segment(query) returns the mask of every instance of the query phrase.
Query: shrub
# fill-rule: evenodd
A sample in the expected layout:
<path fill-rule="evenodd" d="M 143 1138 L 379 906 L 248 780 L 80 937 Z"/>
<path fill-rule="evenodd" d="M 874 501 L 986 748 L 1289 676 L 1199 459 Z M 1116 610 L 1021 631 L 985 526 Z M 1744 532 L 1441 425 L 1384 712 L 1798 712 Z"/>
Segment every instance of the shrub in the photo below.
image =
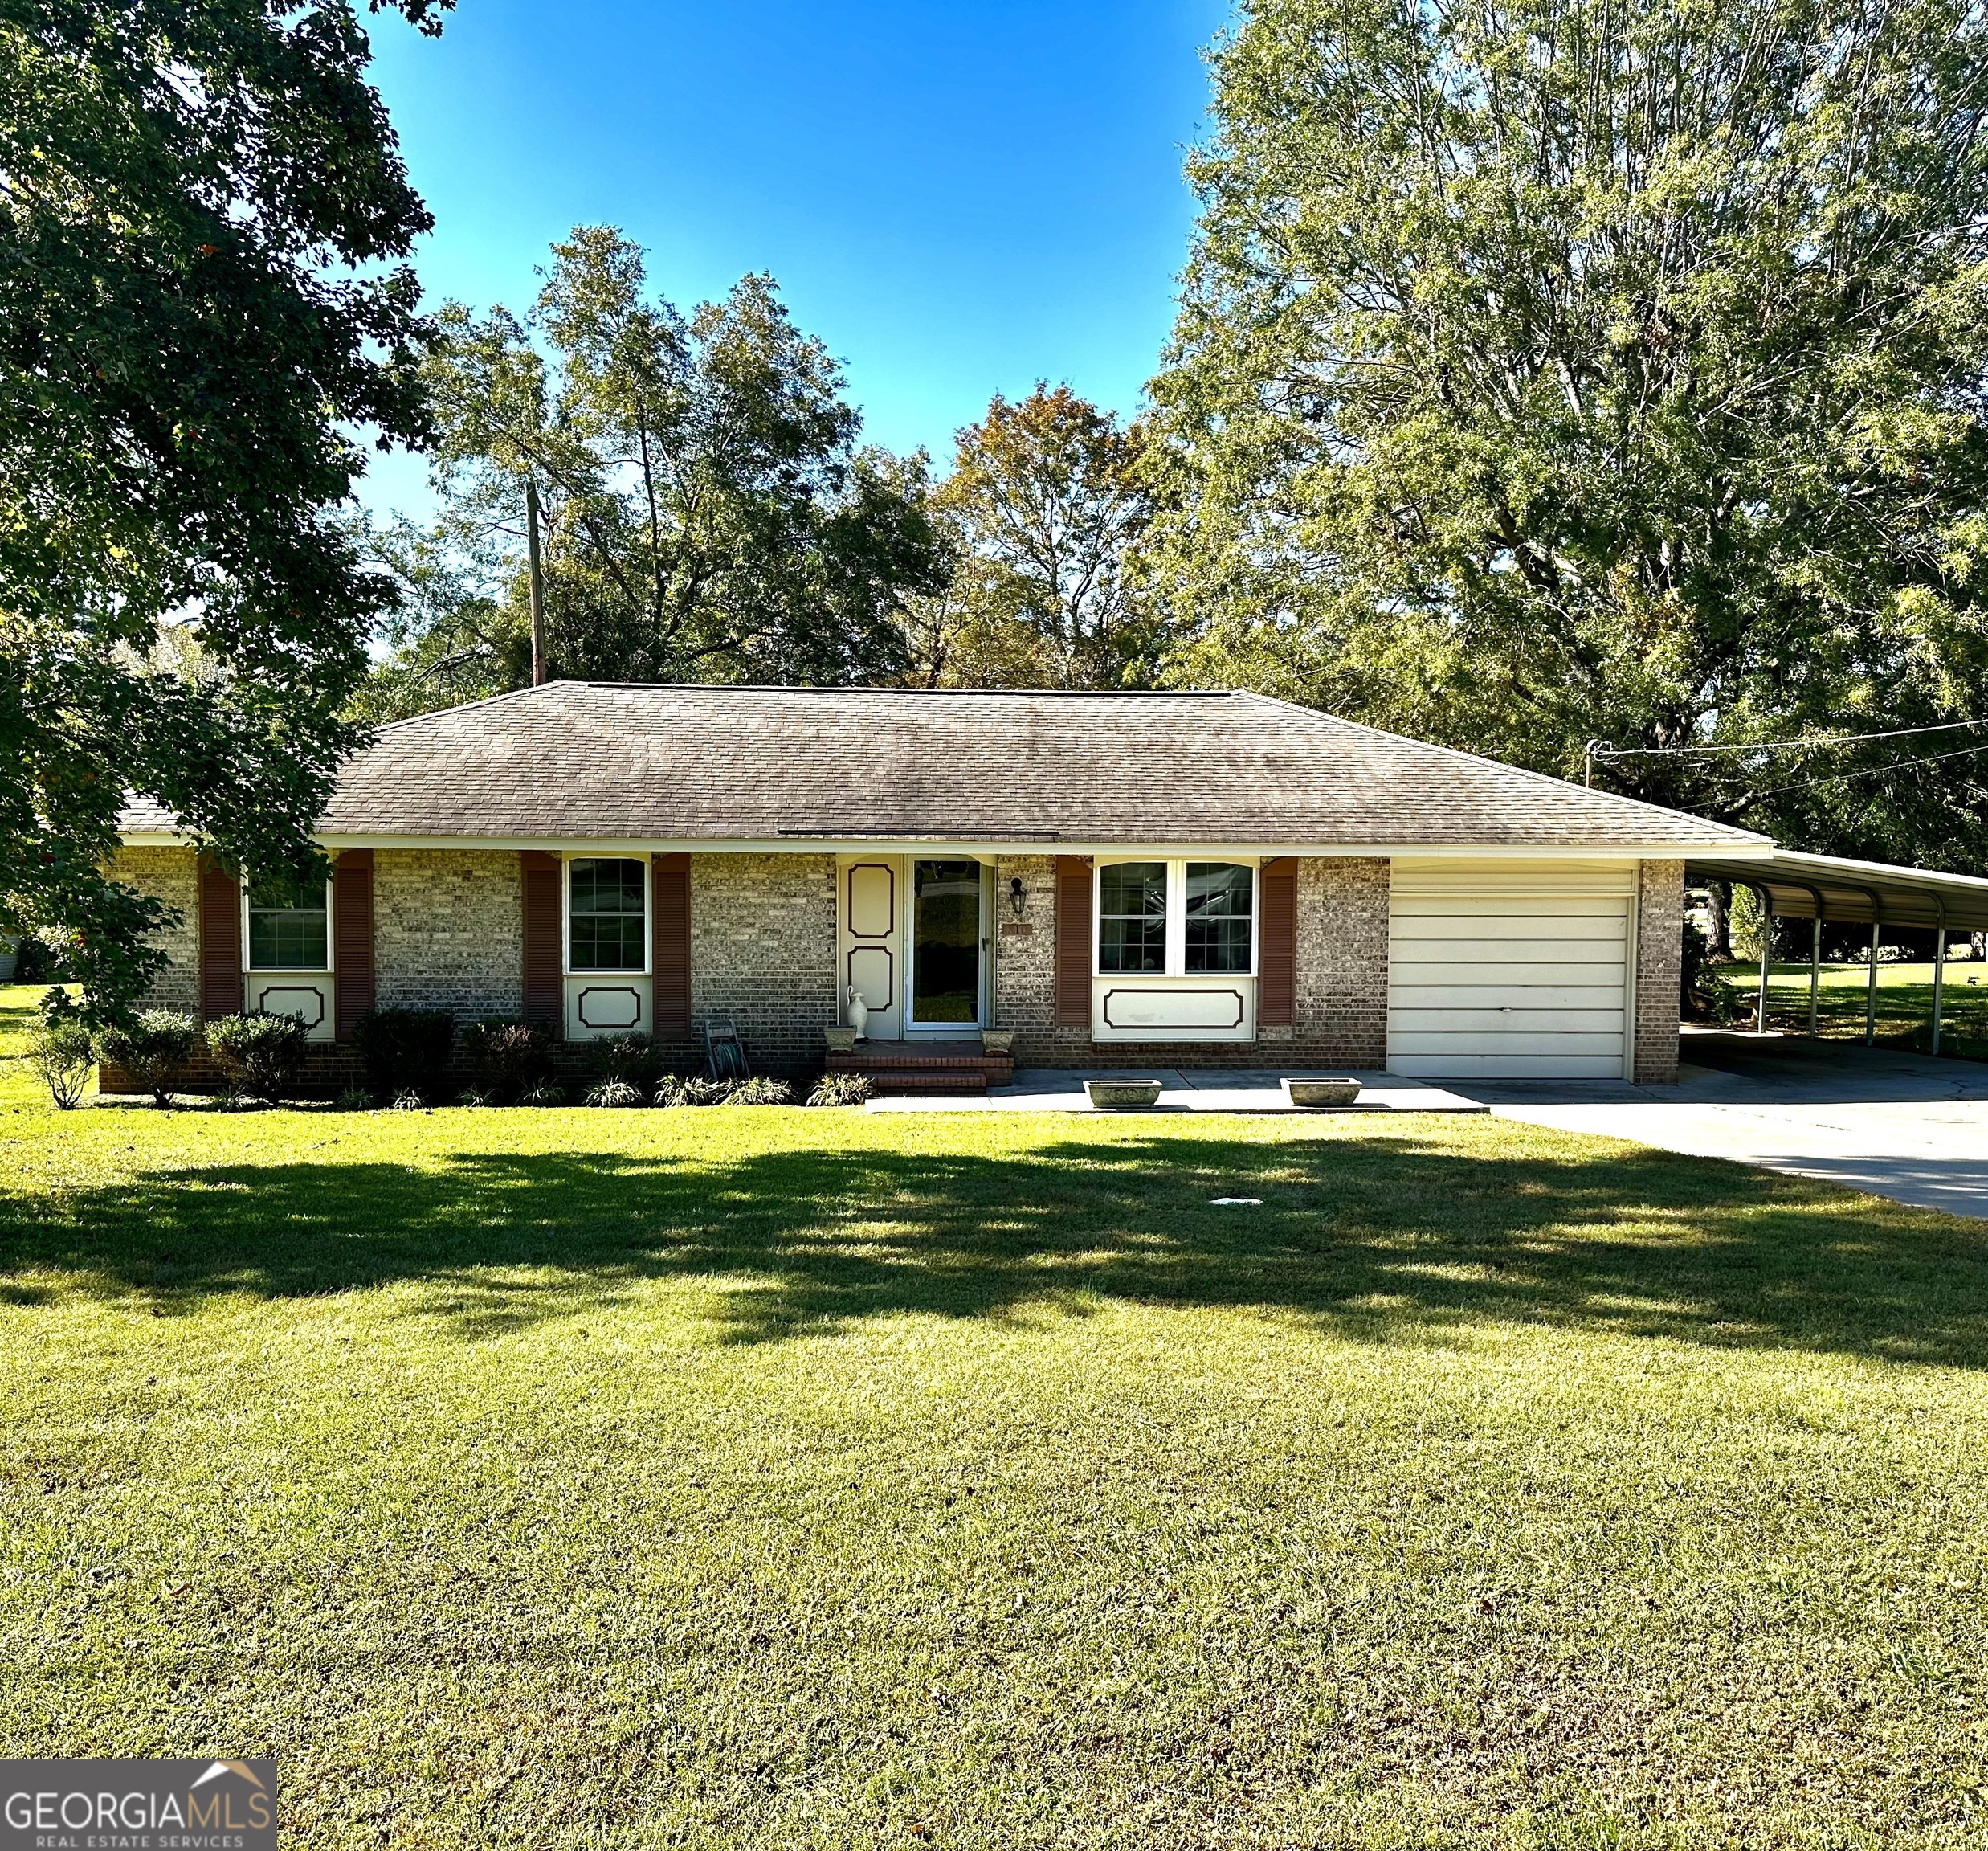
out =
<path fill-rule="evenodd" d="M 452 1018 L 442 1011 L 398 1008 L 373 1009 L 360 1017 L 352 1028 L 352 1044 L 365 1068 L 372 1092 L 392 1099 L 410 1091 L 431 1098 L 441 1093 L 454 1043 L 455 1025 Z"/>
<path fill-rule="evenodd" d="M 335 1109 L 343 1112 L 371 1110 L 374 1105 L 374 1096 L 364 1089 L 352 1087 L 340 1093 L 334 1102 Z"/>
<path fill-rule="evenodd" d="M 645 1033 L 634 1032 L 606 1036 L 596 1044 L 596 1055 L 606 1081 L 623 1083 L 642 1091 L 645 1097 L 657 1082 L 660 1069 L 660 1056 L 652 1037 Z"/>
<path fill-rule="evenodd" d="M 653 1101 L 658 1107 L 673 1108 L 703 1107 L 722 1103 L 730 1091 L 729 1085 L 698 1076 L 665 1075 L 657 1085 Z"/>
<path fill-rule="evenodd" d="M 647 1095 L 635 1086 L 621 1079 L 610 1079 L 594 1087 L 586 1096 L 586 1104 L 591 1107 L 623 1108 L 643 1106 L 647 1103 Z"/>
<path fill-rule="evenodd" d="M 745 1079 L 733 1085 L 722 1102 L 728 1105 L 785 1105 L 793 1104 L 793 1089 L 786 1081 L 763 1076 Z"/>
<path fill-rule="evenodd" d="M 102 1057 L 121 1066 L 161 1109 L 170 1106 L 172 1085 L 197 1044 L 198 1030 L 192 1015 L 161 1009 L 141 1012 L 129 1025 L 107 1029 L 100 1038 L 99 1052 Z"/>
<path fill-rule="evenodd" d="M 870 1077 L 862 1073 L 825 1073 L 806 1102 L 810 1107 L 835 1107 L 858 1105 L 867 1101 L 872 1093 Z"/>
<path fill-rule="evenodd" d="M 477 1071 L 477 1085 L 496 1102 L 540 1103 L 529 1096 L 546 1088 L 553 1073 L 552 1039 L 547 1030 L 538 1024 L 497 1019 L 472 1024 L 465 1038 Z"/>
<path fill-rule="evenodd" d="M 88 1027 L 74 1015 L 45 1014 L 28 1032 L 25 1061 L 30 1071 L 47 1088 L 55 1106 L 59 1110 L 71 1110 L 79 1104 L 88 1085 L 96 1059 Z"/>
<path fill-rule="evenodd" d="M 226 1015 L 207 1025 L 206 1040 L 226 1080 L 238 1092 L 276 1104 L 294 1094 L 308 1044 L 306 1026 L 300 1016 L 280 1014 Z"/>
<path fill-rule="evenodd" d="M 528 1106 L 542 1107 L 557 1106 L 565 1104 L 566 1097 L 564 1089 L 549 1082 L 541 1082 L 533 1086 L 520 1096 L 520 1103 Z"/>

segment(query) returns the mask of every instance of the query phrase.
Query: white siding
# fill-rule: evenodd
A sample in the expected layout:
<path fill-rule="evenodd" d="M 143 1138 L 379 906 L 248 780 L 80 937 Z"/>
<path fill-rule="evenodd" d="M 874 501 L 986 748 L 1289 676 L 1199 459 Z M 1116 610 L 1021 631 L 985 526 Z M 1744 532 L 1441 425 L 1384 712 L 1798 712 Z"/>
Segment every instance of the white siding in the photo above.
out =
<path fill-rule="evenodd" d="M 1628 1070 L 1633 1006 L 1631 979 L 1636 868 L 1634 863 L 1480 863 L 1396 860 L 1390 883 L 1388 1068 L 1405 1075 L 1468 1078 L 1623 1078 Z"/>

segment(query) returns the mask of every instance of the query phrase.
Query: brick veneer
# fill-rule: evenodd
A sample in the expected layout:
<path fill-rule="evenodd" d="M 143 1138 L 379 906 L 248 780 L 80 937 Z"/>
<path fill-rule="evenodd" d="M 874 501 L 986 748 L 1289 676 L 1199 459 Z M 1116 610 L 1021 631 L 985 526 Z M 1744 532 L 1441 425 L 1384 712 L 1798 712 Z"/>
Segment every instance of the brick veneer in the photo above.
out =
<path fill-rule="evenodd" d="M 706 853 L 690 856 L 691 1007 L 692 1052 L 701 1064 L 704 1024 L 712 1019 L 734 1021 L 755 1072 L 796 1074 L 819 1068 L 825 1049 L 826 1031 L 838 1021 L 836 988 L 837 904 L 835 860 L 832 855 Z"/>
<path fill-rule="evenodd" d="M 198 1007 L 198 890 L 196 856 L 191 848 L 132 847 L 121 848 L 112 859 L 108 871 L 114 880 L 162 901 L 178 915 L 151 941 L 166 951 L 169 961 L 146 996 L 146 1007 L 192 1013 Z"/>
<path fill-rule="evenodd" d="M 374 857 L 375 991 L 378 1007 L 442 1010 L 463 1020 L 518 1017 L 522 1010 L 522 909 L 520 860 L 515 851 L 380 850 Z"/>
<path fill-rule="evenodd" d="M 1674 860 L 1647 860 L 1640 864 L 1639 888 L 1634 1078 L 1636 1085 L 1664 1085 L 1676 1084 L 1679 1060 L 1684 863 Z"/>
<path fill-rule="evenodd" d="M 1388 864 L 1383 859 L 1308 857 L 1298 862 L 1296 1020 L 1288 1027 L 1264 1027 L 1253 1043 L 1094 1043 L 1086 1027 L 1059 1028 L 1055 1022 L 1055 862 L 1048 856 L 1018 856 L 999 860 L 995 882 L 996 1026 L 1014 1030 L 1018 1063 L 1040 1066 L 1178 1066 L 1246 1068 L 1340 1065 L 1374 1069 L 1385 1065 L 1388 941 Z M 1026 891 L 1024 916 L 1018 921 L 1008 901 L 1010 881 L 1018 875 Z"/>

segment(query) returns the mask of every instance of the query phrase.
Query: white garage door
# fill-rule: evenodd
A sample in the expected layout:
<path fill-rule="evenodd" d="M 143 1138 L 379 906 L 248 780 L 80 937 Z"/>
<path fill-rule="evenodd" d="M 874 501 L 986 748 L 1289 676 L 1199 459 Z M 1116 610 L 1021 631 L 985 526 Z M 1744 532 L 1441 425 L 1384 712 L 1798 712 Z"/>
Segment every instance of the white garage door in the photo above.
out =
<path fill-rule="evenodd" d="M 1391 876 L 1388 1062 L 1390 1070 L 1410 1076 L 1530 1078 L 1623 1078 L 1627 1075 L 1633 1005 L 1630 982 L 1636 869 L 1633 864 L 1420 863 L 1396 859 Z"/>

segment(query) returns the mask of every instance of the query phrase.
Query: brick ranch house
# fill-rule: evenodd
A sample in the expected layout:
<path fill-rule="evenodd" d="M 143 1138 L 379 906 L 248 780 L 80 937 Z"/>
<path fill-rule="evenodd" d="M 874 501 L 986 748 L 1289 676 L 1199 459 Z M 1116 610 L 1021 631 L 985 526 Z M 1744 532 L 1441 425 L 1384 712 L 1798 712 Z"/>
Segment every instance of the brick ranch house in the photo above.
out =
<path fill-rule="evenodd" d="M 757 1071 L 798 1073 L 823 1065 L 828 1030 L 849 1022 L 852 991 L 867 1003 L 870 1064 L 964 1058 L 970 1082 L 1005 1077 L 1006 1059 L 975 1060 L 982 1030 L 1006 1030 L 1023 1064 L 1388 1069 L 1406 1075 L 1672 1079 L 1677 1059 L 1680 919 L 1685 860 L 1772 854 L 1767 839 L 1244 693 L 1004 693 L 553 684 L 389 725 L 342 768 L 319 830 L 334 872 L 323 893 L 276 893 L 198 857 L 156 803 L 133 802 L 115 872 L 177 910 L 153 1002 L 211 1018 L 245 1008 L 302 1015 L 324 1085 L 349 1077 L 351 1025 L 376 1004 L 544 1022 L 569 1044 L 632 1029 L 651 1032 L 681 1066 L 700 1065 L 707 1023 L 735 1023 Z"/>

